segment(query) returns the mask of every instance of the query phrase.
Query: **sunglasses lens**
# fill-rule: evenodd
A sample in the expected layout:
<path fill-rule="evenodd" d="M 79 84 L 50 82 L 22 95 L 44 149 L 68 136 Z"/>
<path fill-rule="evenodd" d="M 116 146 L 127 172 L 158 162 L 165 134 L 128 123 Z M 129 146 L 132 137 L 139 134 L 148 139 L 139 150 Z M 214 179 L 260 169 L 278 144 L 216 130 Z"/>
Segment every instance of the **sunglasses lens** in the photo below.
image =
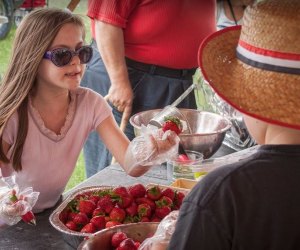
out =
<path fill-rule="evenodd" d="M 81 47 L 78 51 L 78 55 L 81 63 L 84 64 L 88 63 L 91 60 L 93 52 L 92 53 L 92 48 L 89 46 L 85 46 Z"/>
<path fill-rule="evenodd" d="M 58 49 L 54 51 L 53 50 L 52 58 L 52 62 L 57 66 L 61 67 L 66 65 L 71 61 L 72 55 L 71 51 L 67 49 L 61 48 L 62 49 Z"/>

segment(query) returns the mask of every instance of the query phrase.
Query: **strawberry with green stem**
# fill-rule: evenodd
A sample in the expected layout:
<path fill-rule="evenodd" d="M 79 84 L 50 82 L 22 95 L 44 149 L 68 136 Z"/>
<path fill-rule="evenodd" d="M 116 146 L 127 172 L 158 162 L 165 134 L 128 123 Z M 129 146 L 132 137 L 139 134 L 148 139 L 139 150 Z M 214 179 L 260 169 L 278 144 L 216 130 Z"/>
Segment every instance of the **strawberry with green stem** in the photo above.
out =
<path fill-rule="evenodd" d="M 162 129 L 165 133 L 168 130 L 170 130 L 174 132 L 178 135 L 182 132 L 183 127 L 181 122 L 179 118 L 171 116 L 167 116 L 165 117 L 164 118 L 164 123 L 162 125 Z"/>
<path fill-rule="evenodd" d="M 28 212 L 21 216 L 22 220 L 27 223 L 32 225 L 36 225 L 36 220 L 34 215 L 32 211 L 28 211 Z M 16 190 L 14 188 L 11 193 L 10 200 L 11 202 L 15 203 L 19 201 L 20 199 L 19 200 L 16 194 Z"/>

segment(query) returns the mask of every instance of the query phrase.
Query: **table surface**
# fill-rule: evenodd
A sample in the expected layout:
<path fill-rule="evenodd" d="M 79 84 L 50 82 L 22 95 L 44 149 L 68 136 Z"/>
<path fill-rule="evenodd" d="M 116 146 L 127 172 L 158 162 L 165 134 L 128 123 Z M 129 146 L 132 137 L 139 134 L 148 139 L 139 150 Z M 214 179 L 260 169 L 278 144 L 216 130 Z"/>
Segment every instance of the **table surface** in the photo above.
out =
<path fill-rule="evenodd" d="M 33 226 L 20 222 L 17 224 L 0 231 L 0 250 L 16 250 L 20 249 L 25 250 L 29 250 L 36 249 L 40 250 L 51 249 L 68 250 L 75 249 L 66 242 L 62 233 L 53 228 L 49 221 L 49 217 L 54 209 L 53 208 L 36 215 L 37 225 Z M 142 176 L 137 178 L 129 176 L 123 171 L 119 165 L 115 164 L 108 167 L 91 177 L 87 179 L 69 191 L 63 194 L 63 199 L 78 189 L 83 187 L 99 185 L 115 185 L 130 185 L 134 183 L 140 183 L 144 184 L 155 183 L 169 186 L 170 182 L 167 178 L 166 167 L 164 166 L 157 166 L 150 169 L 147 173 Z M 226 155 L 233 152 L 231 149 L 222 146 L 214 156 L 215 157 Z"/>

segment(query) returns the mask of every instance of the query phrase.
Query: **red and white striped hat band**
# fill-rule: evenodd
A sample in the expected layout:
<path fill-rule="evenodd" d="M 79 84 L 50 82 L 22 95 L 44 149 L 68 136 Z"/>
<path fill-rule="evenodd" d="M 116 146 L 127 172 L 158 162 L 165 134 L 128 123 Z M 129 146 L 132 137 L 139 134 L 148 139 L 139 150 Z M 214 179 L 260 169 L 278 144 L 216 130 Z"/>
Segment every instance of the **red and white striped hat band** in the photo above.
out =
<path fill-rule="evenodd" d="M 295 74 L 300 75 L 300 54 L 296 54 L 279 52 L 256 47 L 249 44 L 244 41 L 240 40 L 239 41 L 236 51 L 237 58 L 246 64 L 258 68 L 270 71 L 273 71 L 282 73 Z"/>

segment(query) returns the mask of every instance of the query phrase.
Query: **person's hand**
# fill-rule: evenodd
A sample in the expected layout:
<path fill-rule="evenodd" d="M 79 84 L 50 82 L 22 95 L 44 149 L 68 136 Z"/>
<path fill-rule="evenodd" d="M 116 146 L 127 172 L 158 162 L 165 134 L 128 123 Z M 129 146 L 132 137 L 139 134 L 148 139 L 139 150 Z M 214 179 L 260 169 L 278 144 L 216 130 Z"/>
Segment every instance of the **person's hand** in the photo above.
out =
<path fill-rule="evenodd" d="M 112 84 L 107 95 L 104 98 L 115 107 L 118 111 L 123 113 L 122 118 L 122 120 L 120 126 L 123 132 L 131 115 L 132 109 L 133 96 L 133 92 L 130 84 L 129 82 L 127 83 L 122 85 Z"/>
<path fill-rule="evenodd" d="M 158 130 L 158 134 L 157 132 L 156 136 L 150 135 L 150 138 L 153 150 L 152 149 L 153 154 L 152 154 L 151 158 L 155 158 L 159 156 L 161 154 L 163 154 L 167 152 L 173 147 L 177 144 L 179 143 L 179 139 L 176 133 L 170 130 L 163 132 L 162 130 Z"/>

